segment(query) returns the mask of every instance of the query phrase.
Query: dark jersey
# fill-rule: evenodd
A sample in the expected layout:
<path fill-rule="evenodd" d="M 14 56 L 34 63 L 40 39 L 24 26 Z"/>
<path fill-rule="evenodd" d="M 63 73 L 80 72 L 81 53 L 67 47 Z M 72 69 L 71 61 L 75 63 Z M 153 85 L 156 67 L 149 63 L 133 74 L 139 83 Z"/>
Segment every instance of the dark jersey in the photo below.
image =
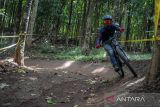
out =
<path fill-rule="evenodd" d="M 106 43 L 107 39 L 108 41 L 111 36 L 112 38 L 115 32 L 116 31 L 120 31 L 120 28 L 118 27 L 113 24 L 111 25 L 102 27 L 99 31 L 99 36 L 97 40 L 97 44 L 100 44 L 100 42 L 104 43 L 105 41 Z"/>

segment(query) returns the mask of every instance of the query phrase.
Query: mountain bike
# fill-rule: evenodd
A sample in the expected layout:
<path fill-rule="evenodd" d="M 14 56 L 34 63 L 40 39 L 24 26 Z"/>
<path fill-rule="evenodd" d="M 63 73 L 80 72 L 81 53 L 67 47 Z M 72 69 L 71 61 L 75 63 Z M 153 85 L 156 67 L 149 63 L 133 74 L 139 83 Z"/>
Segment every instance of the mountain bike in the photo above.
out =
<path fill-rule="evenodd" d="M 109 43 L 113 49 L 116 61 L 117 61 L 117 66 L 118 64 L 119 69 L 120 70 L 116 71 L 120 76 L 120 77 L 124 77 L 124 71 L 123 68 L 125 64 L 129 69 L 135 78 L 136 76 L 137 78 L 137 75 L 135 71 L 132 66 L 131 66 L 129 62 L 130 62 L 128 57 L 127 56 L 125 52 L 119 43 L 116 39 L 117 39 L 117 35 L 115 35 L 106 42 L 110 42 Z"/>

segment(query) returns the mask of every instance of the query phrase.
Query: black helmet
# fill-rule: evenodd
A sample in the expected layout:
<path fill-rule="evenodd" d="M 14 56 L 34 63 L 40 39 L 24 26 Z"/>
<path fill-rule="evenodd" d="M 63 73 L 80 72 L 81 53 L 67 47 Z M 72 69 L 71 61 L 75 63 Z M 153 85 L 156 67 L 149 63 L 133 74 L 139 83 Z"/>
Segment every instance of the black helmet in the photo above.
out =
<path fill-rule="evenodd" d="M 103 17 L 103 20 L 108 20 L 106 19 L 111 20 L 112 20 L 112 16 L 108 15 L 107 15 Z"/>

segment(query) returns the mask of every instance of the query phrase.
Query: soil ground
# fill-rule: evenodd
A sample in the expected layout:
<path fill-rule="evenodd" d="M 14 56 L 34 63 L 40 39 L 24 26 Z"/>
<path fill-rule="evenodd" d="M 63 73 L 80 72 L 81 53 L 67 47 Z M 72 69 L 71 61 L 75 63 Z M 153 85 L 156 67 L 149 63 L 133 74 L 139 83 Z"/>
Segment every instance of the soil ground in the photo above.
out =
<path fill-rule="evenodd" d="M 6 72 L 0 71 L 0 107 L 105 107 L 106 97 L 117 93 L 124 92 L 128 91 L 139 85 L 144 79 L 144 76 L 148 69 L 151 61 L 132 61 L 131 64 L 139 76 L 138 78 L 134 78 L 127 68 L 125 68 L 125 78 L 120 78 L 118 74 L 114 70 L 109 62 L 97 63 L 87 62 L 69 61 L 65 61 L 42 59 L 26 59 L 25 62 L 27 64 L 25 65 L 35 69 L 32 71 L 28 70 L 27 72 L 23 72 L 23 70 L 12 69 L 6 68 L 9 70 Z"/>

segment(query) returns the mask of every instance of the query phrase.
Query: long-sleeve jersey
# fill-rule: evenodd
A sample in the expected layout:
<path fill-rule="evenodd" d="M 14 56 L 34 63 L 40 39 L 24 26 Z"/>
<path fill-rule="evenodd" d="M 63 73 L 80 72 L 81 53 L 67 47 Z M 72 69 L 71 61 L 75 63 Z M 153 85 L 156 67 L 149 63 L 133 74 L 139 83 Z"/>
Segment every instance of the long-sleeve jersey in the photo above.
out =
<path fill-rule="evenodd" d="M 120 27 L 117 26 L 113 24 L 111 25 L 102 27 L 101 29 L 100 27 L 99 34 L 99 35 L 97 39 L 96 44 L 100 44 L 102 42 L 103 43 L 107 41 L 107 39 L 108 41 L 111 36 L 112 38 L 115 32 L 116 31 L 120 31 Z"/>

